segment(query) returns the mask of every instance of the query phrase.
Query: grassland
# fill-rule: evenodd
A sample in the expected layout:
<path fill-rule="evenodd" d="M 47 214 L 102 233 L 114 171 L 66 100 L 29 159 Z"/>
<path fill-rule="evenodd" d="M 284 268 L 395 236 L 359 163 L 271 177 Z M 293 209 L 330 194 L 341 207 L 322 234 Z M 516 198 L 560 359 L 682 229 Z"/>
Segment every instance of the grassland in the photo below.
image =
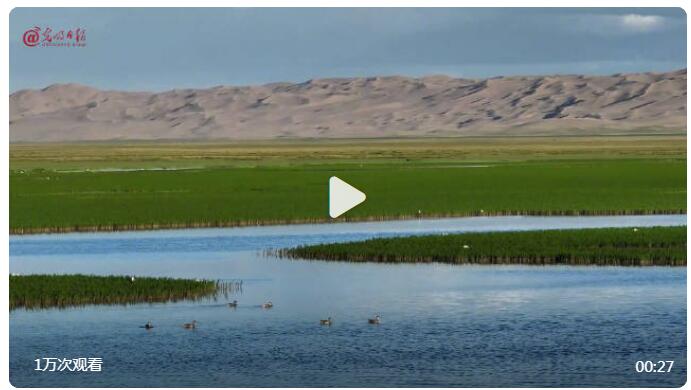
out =
<path fill-rule="evenodd" d="M 231 226 L 328 221 L 328 177 L 336 175 L 366 192 L 368 200 L 338 220 L 364 220 L 483 215 L 570 215 L 686 213 L 686 137 L 665 137 L 548 138 L 419 140 L 318 141 L 218 144 L 141 143 L 137 144 L 12 144 L 10 150 L 10 229 L 13 234 L 49 232 Z"/>
<path fill-rule="evenodd" d="M 10 145 L 10 167 L 12 171 L 37 169 L 56 170 L 71 170 L 120 168 L 129 169 L 154 168 L 183 168 L 281 166 L 330 163 L 355 164 L 381 162 L 391 163 L 424 162 L 464 162 L 468 163 L 537 161 L 544 160 L 592 160 L 630 158 L 643 159 L 686 158 L 686 136 L 622 136 L 618 137 L 550 137 L 402 139 L 318 140 L 234 141 L 176 143 L 172 142 L 104 143 L 56 143 L 34 144 L 16 143 Z"/>
<path fill-rule="evenodd" d="M 168 278 L 138 277 L 134 279 L 128 276 L 106 276 L 78 275 L 11 275 L 9 279 L 9 295 L 10 309 L 23 308 L 33 309 L 40 308 L 79 306 L 94 304 L 129 304 L 146 302 L 150 303 L 183 300 L 193 300 L 211 296 L 220 292 L 227 292 L 229 284 L 206 280 L 174 279 Z"/>
<path fill-rule="evenodd" d="M 404 263 L 433 262 L 460 264 L 509 264 L 552 265 L 557 264 L 580 265 L 655 266 L 686 266 L 686 227 L 654 227 L 650 228 L 621 228 L 479 233 L 456 234 L 374 239 L 359 242 L 339 243 L 297 247 L 279 251 L 280 256 L 291 258 L 361 262 Z"/>

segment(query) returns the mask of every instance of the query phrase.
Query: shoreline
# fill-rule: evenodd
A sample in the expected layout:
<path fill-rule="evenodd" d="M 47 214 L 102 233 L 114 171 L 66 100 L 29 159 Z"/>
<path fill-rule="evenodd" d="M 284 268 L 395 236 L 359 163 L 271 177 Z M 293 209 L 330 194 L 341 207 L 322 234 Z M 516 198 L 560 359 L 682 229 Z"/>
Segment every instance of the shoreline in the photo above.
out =
<path fill-rule="evenodd" d="M 336 220 L 324 218 L 287 219 L 244 221 L 225 221 L 190 223 L 142 224 L 123 224 L 80 226 L 15 228 L 10 227 L 9 232 L 10 236 L 24 236 L 44 234 L 81 233 L 111 232 L 144 231 L 194 229 L 290 225 L 323 224 L 333 224 L 353 222 L 376 222 L 421 219 L 477 217 L 522 216 L 616 216 L 674 215 L 683 215 L 687 213 L 686 209 L 671 210 L 610 210 L 606 211 L 586 210 L 536 211 L 504 211 L 482 212 L 434 213 L 417 215 L 407 214 L 387 216 L 348 217 Z"/>

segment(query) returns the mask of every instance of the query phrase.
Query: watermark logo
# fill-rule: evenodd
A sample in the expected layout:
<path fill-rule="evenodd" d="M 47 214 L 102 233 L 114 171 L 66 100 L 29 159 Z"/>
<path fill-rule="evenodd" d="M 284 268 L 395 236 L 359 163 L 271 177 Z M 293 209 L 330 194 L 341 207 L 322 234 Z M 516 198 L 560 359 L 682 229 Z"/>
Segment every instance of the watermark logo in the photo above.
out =
<path fill-rule="evenodd" d="M 40 29 L 39 27 L 35 27 L 33 28 L 28 30 L 24 33 L 22 38 L 23 42 L 26 46 L 32 47 L 37 46 L 40 40 Z"/>
<path fill-rule="evenodd" d="M 65 29 L 55 30 L 51 27 L 42 27 L 36 26 L 25 31 L 22 37 L 22 41 L 26 47 L 86 47 L 86 29 L 80 27 L 72 29 Z"/>

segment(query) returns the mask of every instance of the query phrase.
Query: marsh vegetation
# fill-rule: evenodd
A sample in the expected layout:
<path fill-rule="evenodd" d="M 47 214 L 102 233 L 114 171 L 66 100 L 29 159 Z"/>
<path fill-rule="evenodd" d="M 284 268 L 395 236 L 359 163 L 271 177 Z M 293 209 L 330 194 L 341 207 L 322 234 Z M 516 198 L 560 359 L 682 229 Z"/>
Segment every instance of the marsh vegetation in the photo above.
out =
<path fill-rule="evenodd" d="M 20 308 L 35 309 L 55 307 L 59 308 L 97 304 L 125 304 L 167 302 L 186 300 L 197 300 L 205 298 L 214 298 L 220 295 L 227 296 L 242 290 L 242 281 L 221 281 L 149 277 L 84 275 L 80 274 L 66 275 L 40 275 L 9 275 L 9 302 L 10 310 Z"/>
<path fill-rule="evenodd" d="M 12 145 L 10 164 L 10 230 L 12 234 L 233 226 L 327 222 L 327 179 L 334 174 L 367 192 L 367 201 L 338 220 L 369 221 L 415 218 L 509 215 L 600 215 L 677 214 L 686 213 L 686 168 L 685 137 L 578 137 L 570 138 L 329 141 L 220 144 L 142 143 L 138 144 Z"/>
<path fill-rule="evenodd" d="M 614 228 L 512 232 L 471 233 L 371 239 L 366 241 L 302 246 L 278 251 L 280 256 L 290 258 L 360 262 L 402 263 L 428 263 L 433 262 L 457 264 L 511 264 L 544 265 L 560 264 L 573 265 L 662 266 L 686 266 L 686 227 L 624 228 Z"/>

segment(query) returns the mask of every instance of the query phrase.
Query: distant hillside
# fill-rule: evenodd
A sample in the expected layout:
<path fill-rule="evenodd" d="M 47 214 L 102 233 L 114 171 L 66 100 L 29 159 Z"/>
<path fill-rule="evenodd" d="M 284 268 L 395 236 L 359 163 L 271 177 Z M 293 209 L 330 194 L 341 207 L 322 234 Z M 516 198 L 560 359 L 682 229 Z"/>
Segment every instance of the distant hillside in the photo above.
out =
<path fill-rule="evenodd" d="M 312 80 L 301 83 L 277 83 L 258 86 L 174 90 L 160 93 L 105 91 L 74 84 L 53 85 L 41 90 L 22 90 L 10 95 L 10 142 L 82 141 L 176 139 L 260 139 L 317 137 L 328 138 L 372 137 L 573 135 L 667 133 L 686 133 L 686 69 L 665 73 L 626 74 L 609 76 L 579 76 L 509 77 L 474 80 L 437 76 L 419 78 L 397 77 L 342 78 Z"/>

